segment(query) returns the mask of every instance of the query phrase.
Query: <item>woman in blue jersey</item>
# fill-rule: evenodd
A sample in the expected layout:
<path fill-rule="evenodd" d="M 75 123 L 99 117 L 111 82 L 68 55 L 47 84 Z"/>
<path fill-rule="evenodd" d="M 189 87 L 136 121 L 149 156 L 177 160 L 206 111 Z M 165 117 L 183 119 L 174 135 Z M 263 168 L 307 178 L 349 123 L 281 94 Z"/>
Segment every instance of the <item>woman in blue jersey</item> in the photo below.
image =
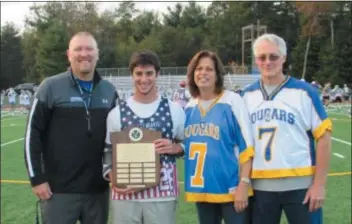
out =
<path fill-rule="evenodd" d="M 184 143 L 186 152 L 185 157 L 185 198 L 187 202 L 196 202 L 199 224 L 221 224 L 222 220 L 227 224 L 240 224 L 245 222 L 245 212 L 248 202 L 249 180 L 253 154 L 253 141 L 251 133 L 248 112 L 242 98 L 237 94 L 224 89 L 224 82 L 223 77 L 224 71 L 222 63 L 218 56 L 212 51 L 199 51 L 191 60 L 188 66 L 187 76 L 190 94 L 192 98 L 186 107 L 185 139 Z"/>

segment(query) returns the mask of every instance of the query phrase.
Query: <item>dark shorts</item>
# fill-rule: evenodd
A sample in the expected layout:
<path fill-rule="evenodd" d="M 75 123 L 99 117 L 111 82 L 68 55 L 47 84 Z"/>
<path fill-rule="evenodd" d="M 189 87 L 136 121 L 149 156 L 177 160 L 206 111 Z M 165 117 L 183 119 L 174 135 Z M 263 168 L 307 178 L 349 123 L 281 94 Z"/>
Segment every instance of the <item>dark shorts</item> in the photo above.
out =
<path fill-rule="evenodd" d="M 341 103 L 343 101 L 342 98 L 343 97 L 338 96 L 336 97 L 335 98 L 333 102 L 337 103 Z"/>
<path fill-rule="evenodd" d="M 109 202 L 109 191 L 98 194 L 62 194 L 54 193 L 50 199 L 45 201 L 41 201 L 40 205 L 41 209 L 42 218 L 43 224 L 76 224 L 78 220 L 82 224 L 105 224 L 108 222 Z"/>
<path fill-rule="evenodd" d="M 309 203 L 306 204 L 302 204 L 303 200 L 304 200 L 307 189 L 303 189 L 301 190 L 296 190 L 280 192 L 254 191 L 254 197 L 253 208 L 252 212 L 253 224 L 279 224 L 281 219 L 282 211 L 284 211 L 289 224 L 323 224 L 322 213 L 322 208 L 314 212 L 309 212 Z"/>
<path fill-rule="evenodd" d="M 197 212 L 198 216 L 198 220 L 199 224 L 221 224 L 223 219 L 225 224 L 251 224 L 251 204 L 252 198 L 249 199 L 249 204 L 247 208 L 244 212 L 238 213 L 235 211 L 233 202 L 225 203 L 196 203 Z"/>

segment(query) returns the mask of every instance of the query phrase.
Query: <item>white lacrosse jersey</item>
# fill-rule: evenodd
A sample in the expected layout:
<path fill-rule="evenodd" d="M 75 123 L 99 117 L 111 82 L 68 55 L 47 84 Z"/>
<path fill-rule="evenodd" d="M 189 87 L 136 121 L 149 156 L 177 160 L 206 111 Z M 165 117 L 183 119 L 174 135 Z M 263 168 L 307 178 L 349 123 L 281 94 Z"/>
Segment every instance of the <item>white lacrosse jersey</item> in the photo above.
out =
<path fill-rule="evenodd" d="M 309 84 L 292 77 L 287 76 L 286 80 L 280 85 L 268 96 L 261 81 L 259 80 L 244 90 L 243 97 L 249 111 L 255 142 L 255 155 L 253 161 L 252 174 L 252 178 L 275 178 L 313 175 L 315 171 L 315 164 L 316 160 L 315 149 L 315 140 L 319 139 L 325 132 L 332 130 L 332 123 L 328 116 L 320 99 L 317 90 Z"/>
<path fill-rule="evenodd" d="M 30 105 L 30 98 L 29 94 L 25 93 L 23 96 L 23 104 L 27 106 Z"/>
<path fill-rule="evenodd" d="M 8 99 L 9 103 L 16 103 L 16 95 L 17 95 L 15 91 L 10 91 L 8 94 Z"/>
<path fill-rule="evenodd" d="M 26 94 L 22 93 L 19 95 L 19 104 L 24 105 L 24 95 Z"/>

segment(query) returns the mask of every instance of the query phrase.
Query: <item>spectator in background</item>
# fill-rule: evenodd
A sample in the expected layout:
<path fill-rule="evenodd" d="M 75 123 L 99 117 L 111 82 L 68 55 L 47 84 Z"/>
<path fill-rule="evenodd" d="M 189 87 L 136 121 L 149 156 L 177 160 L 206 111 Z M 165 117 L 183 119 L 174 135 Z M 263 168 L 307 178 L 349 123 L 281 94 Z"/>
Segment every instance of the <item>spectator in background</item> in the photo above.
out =
<path fill-rule="evenodd" d="M 10 112 L 13 117 L 15 115 L 16 105 L 16 101 L 17 95 L 13 88 L 9 88 L 7 95 L 8 97 L 8 101 L 10 105 Z"/>
<path fill-rule="evenodd" d="M 325 106 L 328 106 L 329 102 L 330 104 L 331 96 L 331 86 L 330 82 L 329 82 L 325 84 L 322 90 L 322 94 L 323 102 Z"/>
<path fill-rule="evenodd" d="M 4 102 L 5 91 L 3 90 L 1 90 L 1 102 L 0 106 L 2 107 Z"/>
<path fill-rule="evenodd" d="M 191 96 L 190 96 L 189 92 L 186 88 L 186 81 L 182 80 L 179 84 L 179 88 L 174 92 L 173 97 L 173 101 L 179 104 L 183 109 L 186 106 Z"/>
<path fill-rule="evenodd" d="M 29 113 L 31 104 L 31 96 L 30 91 L 24 91 L 23 94 L 23 101 L 24 113 L 27 114 Z"/>
<path fill-rule="evenodd" d="M 311 85 L 317 89 L 318 91 L 320 89 L 320 85 L 315 81 L 313 81 L 312 80 Z"/>
<path fill-rule="evenodd" d="M 351 96 L 351 89 L 346 85 L 348 84 L 344 84 L 343 91 L 344 99 L 345 101 L 349 101 Z"/>
<path fill-rule="evenodd" d="M 331 90 L 331 94 L 332 102 L 337 103 L 342 103 L 343 101 L 343 97 L 344 93 L 343 89 L 338 86 L 340 85 L 335 85 L 333 89 Z"/>
<path fill-rule="evenodd" d="M 24 95 L 24 90 L 20 90 L 19 99 L 20 112 L 24 113 L 24 99 L 23 101 Z"/>

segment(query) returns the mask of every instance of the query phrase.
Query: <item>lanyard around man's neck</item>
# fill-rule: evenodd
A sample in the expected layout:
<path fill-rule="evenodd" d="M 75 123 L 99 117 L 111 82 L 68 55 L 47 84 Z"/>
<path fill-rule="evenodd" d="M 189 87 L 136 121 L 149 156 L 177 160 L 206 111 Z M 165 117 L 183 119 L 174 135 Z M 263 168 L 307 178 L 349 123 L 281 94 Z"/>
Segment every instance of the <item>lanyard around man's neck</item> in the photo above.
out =
<path fill-rule="evenodd" d="M 89 90 L 86 101 L 85 98 L 86 98 L 82 88 L 77 77 L 73 76 L 76 83 L 77 87 L 78 88 L 84 105 L 86 113 L 87 127 L 88 130 L 87 131 L 88 136 L 91 137 L 92 133 L 91 128 L 91 117 L 90 112 L 91 100 L 93 88 L 93 81 L 92 83 Z"/>

